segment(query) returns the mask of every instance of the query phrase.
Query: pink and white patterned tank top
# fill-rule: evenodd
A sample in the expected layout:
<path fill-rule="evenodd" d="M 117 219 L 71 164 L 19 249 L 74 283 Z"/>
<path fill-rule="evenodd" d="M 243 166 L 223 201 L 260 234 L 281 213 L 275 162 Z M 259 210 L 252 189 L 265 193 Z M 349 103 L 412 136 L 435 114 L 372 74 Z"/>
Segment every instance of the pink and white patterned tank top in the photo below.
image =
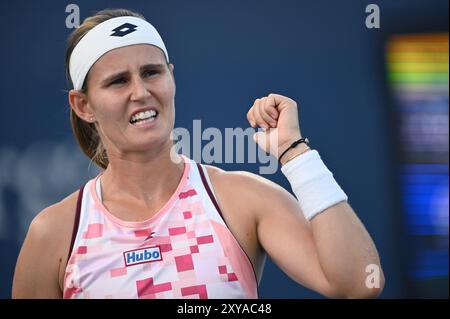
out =
<path fill-rule="evenodd" d="M 257 298 L 257 280 L 251 262 L 225 223 L 213 193 L 206 169 L 187 157 L 183 156 L 185 164 L 182 178 L 176 190 L 168 201 L 156 214 L 146 221 L 138 222 L 124 221 L 112 215 L 102 203 L 99 176 L 89 181 L 80 191 L 72 241 L 64 279 L 63 298 L 227 298 Z"/>

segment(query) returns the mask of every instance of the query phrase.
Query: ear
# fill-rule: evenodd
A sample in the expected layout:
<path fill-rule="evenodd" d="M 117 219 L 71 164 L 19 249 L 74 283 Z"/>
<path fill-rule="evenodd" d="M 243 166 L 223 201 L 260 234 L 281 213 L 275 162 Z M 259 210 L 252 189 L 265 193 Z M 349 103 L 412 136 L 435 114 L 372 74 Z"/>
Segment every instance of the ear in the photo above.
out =
<path fill-rule="evenodd" d="M 174 71 L 173 73 L 174 69 L 174 65 L 171 63 L 168 65 L 170 72 L 171 73 L 175 88 L 176 88 L 175 78 L 174 75 Z"/>
<path fill-rule="evenodd" d="M 174 65 L 171 63 L 167 65 L 169 66 L 168 67 L 173 78 L 174 78 L 174 71 L 173 73 L 174 69 Z"/>
<path fill-rule="evenodd" d="M 95 121 L 95 117 L 90 106 L 88 102 L 87 95 L 78 90 L 70 90 L 68 96 L 69 103 L 71 107 L 77 115 L 80 118 L 89 123 L 94 123 Z"/>

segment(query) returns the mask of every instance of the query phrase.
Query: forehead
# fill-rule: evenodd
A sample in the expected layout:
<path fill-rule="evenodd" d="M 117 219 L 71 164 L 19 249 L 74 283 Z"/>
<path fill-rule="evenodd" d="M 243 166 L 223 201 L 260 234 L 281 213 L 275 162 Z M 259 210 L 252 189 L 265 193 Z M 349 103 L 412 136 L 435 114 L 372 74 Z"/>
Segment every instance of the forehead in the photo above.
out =
<path fill-rule="evenodd" d="M 138 67 L 145 64 L 166 64 L 166 59 L 164 53 L 161 49 L 155 46 L 147 44 L 138 44 L 114 49 L 106 53 L 95 62 L 90 71 L 91 76 L 106 74 L 105 75 L 113 73 L 118 70 L 122 70 L 126 68 L 136 66 Z"/>

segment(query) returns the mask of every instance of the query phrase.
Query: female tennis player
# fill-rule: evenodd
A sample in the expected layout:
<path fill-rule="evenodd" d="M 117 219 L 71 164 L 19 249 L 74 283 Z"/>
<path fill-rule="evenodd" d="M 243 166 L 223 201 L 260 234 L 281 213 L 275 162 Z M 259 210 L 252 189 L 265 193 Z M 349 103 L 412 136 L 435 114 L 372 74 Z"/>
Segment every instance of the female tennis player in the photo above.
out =
<path fill-rule="evenodd" d="M 174 143 L 170 137 L 174 127 L 176 90 L 174 68 L 162 39 L 156 29 L 139 14 L 123 9 L 101 11 L 87 19 L 70 36 L 66 58 L 68 76 L 74 87 L 68 94 L 71 110 L 71 122 L 75 136 L 83 152 L 103 169 L 101 173 L 63 200 L 46 208 L 35 217 L 30 226 L 16 265 L 12 294 L 14 298 L 256 298 L 267 254 L 289 276 L 299 284 L 332 298 L 369 298 L 378 296 L 385 284 L 377 251 L 368 233 L 347 201 L 347 197 L 323 162 L 317 150 L 310 148 L 308 140 L 301 135 L 296 101 L 276 93 L 258 98 L 249 108 L 247 119 L 252 127 L 266 130 L 255 135 L 258 146 L 280 159 L 282 173 L 289 181 L 296 198 L 280 186 L 262 177 L 246 172 L 233 172 L 198 163 L 187 157 L 171 152 Z"/>

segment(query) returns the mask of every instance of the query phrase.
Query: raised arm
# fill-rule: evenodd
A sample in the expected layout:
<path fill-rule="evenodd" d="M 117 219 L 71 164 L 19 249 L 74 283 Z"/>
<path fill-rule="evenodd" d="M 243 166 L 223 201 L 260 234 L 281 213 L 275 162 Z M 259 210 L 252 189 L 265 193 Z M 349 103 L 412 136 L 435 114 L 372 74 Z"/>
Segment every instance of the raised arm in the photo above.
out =
<path fill-rule="evenodd" d="M 281 268 L 296 281 L 326 296 L 346 298 L 368 298 L 378 296 L 384 285 L 384 279 L 377 251 L 374 244 L 362 223 L 348 203 L 344 194 L 337 184 L 329 184 L 331 173 L 322 173 L 323 167 L 317 166 L 322 183 L 316 189 L 311 181 L 316 178 L 313 173 L 318 160 L 323 165 L 317 153 L 309 151 L 305 144 L 301 144 L 286 153 L 281 162 L 287 166 L 282 169 L 288 178 L 297 197 L 301 199 L 301 204 L 285 190 L 271 182 L 259 182 L 259 188 L 258 239 L 266 251 Z M 259 126 L 271 129 L 256 134 L 255 139 L 260 147 L 278 157 L 294 141 L 298 140 L 301 136 L 298 120 L 297 106 L 295 101 L 283 96 L 272 94 L 267 97 L 256 100 L 248 114 L 248 120 L 253 127 Z M 325 206 L 321 210 L 322 201 Z M 306 171 L 309 175 L 305 180 Z"/>

